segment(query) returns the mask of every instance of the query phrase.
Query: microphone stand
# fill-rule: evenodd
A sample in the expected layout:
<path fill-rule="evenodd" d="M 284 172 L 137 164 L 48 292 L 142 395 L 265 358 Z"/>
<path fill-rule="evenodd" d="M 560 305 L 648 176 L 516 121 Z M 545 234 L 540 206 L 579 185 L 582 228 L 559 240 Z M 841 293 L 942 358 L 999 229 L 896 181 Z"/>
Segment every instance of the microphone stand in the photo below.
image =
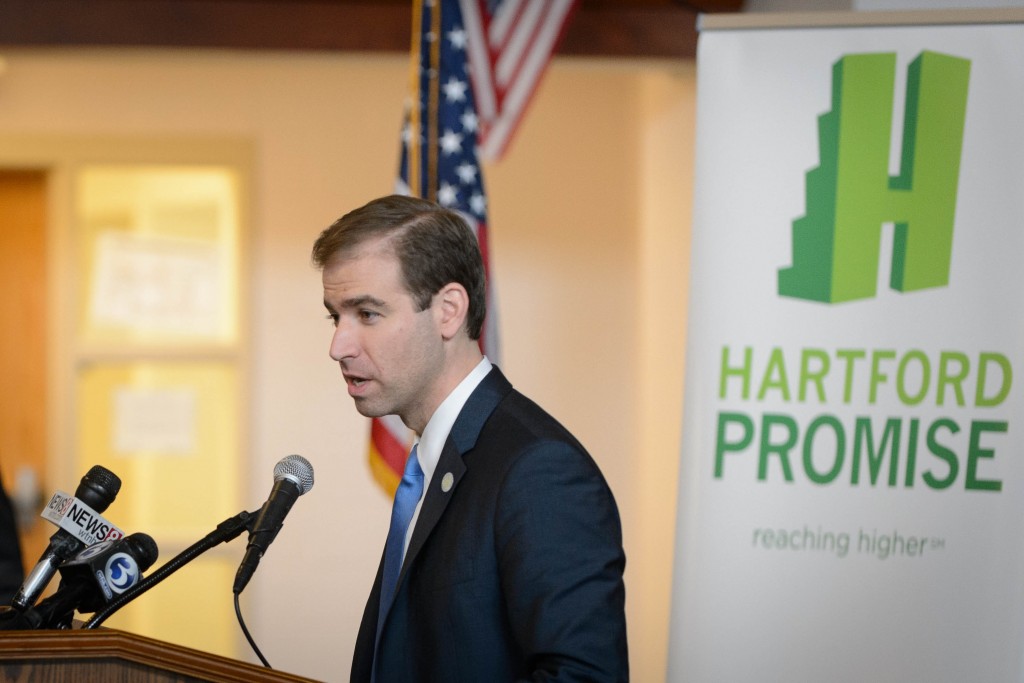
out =
<path fill-rule="evenodd" d="M 94 630 L 115 612 L 139 595 L 147 591 L 203 553 L 217 545 L 231 541 L 247 530 L 252 533 L 259 511 L 251 512 L 244 511 L 220 523 L 215 530 L 199 541 L 190 546 L 149 575 L 130 588 L 93 615 L 81 628 Z"/>

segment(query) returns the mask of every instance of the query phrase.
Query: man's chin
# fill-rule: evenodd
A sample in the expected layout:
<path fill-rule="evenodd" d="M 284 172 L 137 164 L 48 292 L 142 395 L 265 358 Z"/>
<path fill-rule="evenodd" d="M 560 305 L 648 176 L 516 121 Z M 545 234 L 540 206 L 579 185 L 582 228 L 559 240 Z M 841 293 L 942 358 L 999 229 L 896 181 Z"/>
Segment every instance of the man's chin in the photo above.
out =
<path fill-rule="evenodd" d="M 354 398 L 355 409 L 363 416 L 370 418 L 378 418 L 383 417 L 391 413 L 381 406 L 374 403 L 364 398 Z"/>

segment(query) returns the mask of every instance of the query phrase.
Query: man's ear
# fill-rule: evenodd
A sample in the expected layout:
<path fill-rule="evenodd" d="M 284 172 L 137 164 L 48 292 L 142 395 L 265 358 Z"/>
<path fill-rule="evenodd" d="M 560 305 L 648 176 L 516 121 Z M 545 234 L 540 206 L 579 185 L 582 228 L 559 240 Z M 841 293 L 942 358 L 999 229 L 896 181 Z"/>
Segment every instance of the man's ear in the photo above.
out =
<path fill-rule="evenodd" d="M 438 309 L 437 314 L 440 328 L 442 335 L 445 340 L 451 339 L 464 330 L 465 321 L 468 315 L 469 303 L 468 293 L 462 285 L 454 282 L 443 286 L 435 296 L 435 304 Z"/>

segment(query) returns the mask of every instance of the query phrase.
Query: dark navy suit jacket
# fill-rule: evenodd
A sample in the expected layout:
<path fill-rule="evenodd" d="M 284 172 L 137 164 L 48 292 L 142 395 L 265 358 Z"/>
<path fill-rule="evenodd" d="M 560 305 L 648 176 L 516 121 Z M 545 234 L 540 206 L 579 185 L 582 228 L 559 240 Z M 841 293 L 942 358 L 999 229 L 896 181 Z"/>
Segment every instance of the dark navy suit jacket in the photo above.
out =
<path fill-rule="evenodd" d="M 628 681 L 623 572 L 625 563 L 619 515 L 611 493 L 595 463 L 576 439 L 547 413 L 515 390 L 495 366 L 472 394 L 453 426 L 429 485 L 410 543 L 392 606 L 382 626 L 376 661 L 376 683 L 544 681 Z M 362 683 L 371 681 L 381 578 L 379 569 L 357 637 L 351 680 Z M 441 484 L 450 472 L 454 484 L 446 492 Z"/>

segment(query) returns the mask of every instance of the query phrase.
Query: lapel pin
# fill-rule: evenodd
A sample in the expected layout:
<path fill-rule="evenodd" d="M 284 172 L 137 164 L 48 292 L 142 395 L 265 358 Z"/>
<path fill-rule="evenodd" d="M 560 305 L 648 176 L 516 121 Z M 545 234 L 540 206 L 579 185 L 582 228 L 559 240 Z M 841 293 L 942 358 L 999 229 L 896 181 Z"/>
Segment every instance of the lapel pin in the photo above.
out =
<path fill-rule="evenodd" d="M 453 485 L 454 481 L 454 476 L 450 471 L 444 474 L 441 482 L 441 486 L 442 492 L 446 493 L 450 491 Z"/>

